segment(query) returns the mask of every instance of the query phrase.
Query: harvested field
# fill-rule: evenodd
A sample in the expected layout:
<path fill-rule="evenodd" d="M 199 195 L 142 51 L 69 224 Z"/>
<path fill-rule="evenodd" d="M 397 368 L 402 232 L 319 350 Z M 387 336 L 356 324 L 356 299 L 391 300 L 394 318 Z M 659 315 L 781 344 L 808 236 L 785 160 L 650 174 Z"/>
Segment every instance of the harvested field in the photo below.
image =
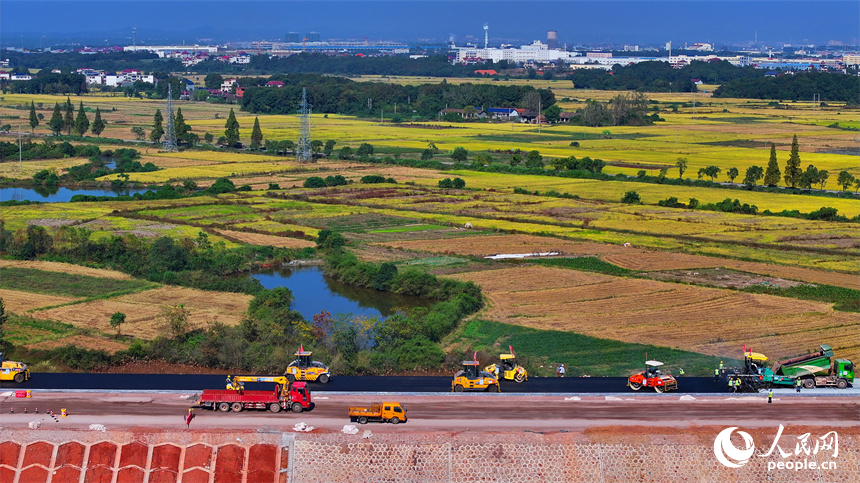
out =
<path fill-rule="evenodd" d="M 102 350 L 110 354 L 127 349 L 129 345 L 109 339 L 82 335 L 74 335 L 67 337 L 38 343 L 25 346 L 29 349 L 37 349 L 46 350 L 71 345 L 81 348 L 93 350 Z"/>
<path fill-rule="evenodd" d="M 758 285 L 766 285 L 770 287 L 783 288 L 801 285 L 801 282 L 766 276 L 716 268 L 709 269 L 677 270 L 650 272 L 646 276 L 658 280 L 677 281 L 698 284 L 711 285 L 726 288 L 740 288 Z"/>
<path fill-rule="evenodd" d="M 54 306 L 68 303 L 77 300 L 76 298 L 51 295 L 37 294 L 26 292 L 11 290 L 0 289 L 0 297 L 3 301 L 7 311 L 19 314 L 23 314 L 29 310 L 44 307 Z"/>
<path fill-rule="evenodd" d="M 269 235 L 228 230 L 216 230 L 212 230 L 226 237 L 236 240 L 240 242 L 254 245 L 280 247 L 285 248 L 302 248 L 315 246 L 314 242 L 306 240 Z"/>
<path fill-rule="evenodd" d="M 173 286 L 167 286 L 136 293 L 107 300 L 100 300 L 36 312 L 34 316 L 45 319 L 55 320 L 81 327 L 110 333 L 109 321 L 112 313 L 121 312 L 127 315 L 126 323 L 122 327 L 123 333 L 137 337 L 151 339 L 163 334 L 163 323 L 159 318 L 162 306 L 183 304 L 189 311 L 189 324 L 191 328 L 205 327 L 209 323 L 216 320 L 227 325 L 235 325 L 240 322 L 252 297 L 244 294 L 212 292 Z"/>
<path fill-rule="evenodd" d="M 849 288 L 858 288 L 858 275 L 819 270 L 688 254 L 651 251 L 632 247 L 588 242 L 582 243 L 566 240 L 528 235 L 513 234 L 463 237 L 428 240 L 413 240 L 376 243 L 380 245 L 404 249 L 440 253 L 479 256 L 503 254 L 543 252 L 558 248 L 567 256 L 596 256 L 607 262 L 632 270 L 647 271 L 676 270 L 720 267 L 782 278 Z"/>
<path fill-rule="evenodd" d="M 726 290 L 673 284 L 651 280 L 631 279 L 545 267 L 523 266 L 515 268 L 451 275 L 456 279 L 473 281 L 481 286 L 491 303 L 481 316 L 491 320 L 540 329 L 558 330 L 633 343 L 655 343 L 659 345 L 721 356 L 736 356 L 743 343 L 774 358 L 788 357 L 819 343 L 830 344 L 843 358 L 860 359 L 860 348 L 856 336 L 860 329 L 860 314 L 832 311 L 830 304 L 765 295 L 740 293 Z"/>
<path fill-rule="evenodd" d="M 120 280 L 130 280 L 132 276 L 118 271 L 103 269 L 98 269 L 65 263 L 44 261 L 0 260 L 0 267 L 12 267 L 25 268 L 79 275 L 113 279 Z"/>

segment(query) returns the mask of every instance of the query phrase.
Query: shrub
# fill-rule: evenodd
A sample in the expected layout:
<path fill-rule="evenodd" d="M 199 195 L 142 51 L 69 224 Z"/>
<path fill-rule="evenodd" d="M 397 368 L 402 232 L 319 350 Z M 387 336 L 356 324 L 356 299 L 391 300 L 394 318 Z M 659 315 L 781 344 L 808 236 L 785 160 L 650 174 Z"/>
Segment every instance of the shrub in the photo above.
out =
<path fill-rule="evenodd" d="M 446 189 L 450 189 L 454 188 L 453 182 L 450 178 L 446 178 L 444 179 L 439 181 L 438 183 L 438 187 L 441 188 Z"/>
<path fill-rule="evenodd" d="M 367 175 L 360 178 L 360 183 L 367 184 L 373 184 L 384 183 L 387 181 L 386 178 L 380 175 Z"/>
<path fill-rule="evenodd" d="M 327 186 L 326 181 L 322 178 L 318 176 L 313 176 L 306 179 L 303 184 L 303 188 L 322 188 Z"/>
<path fill-rule="evenodd" d="M 465 188 L 466 184 L 466 182 L 462 179 L 458 177 L 459 178 L 454 178 L 452 182 L 453 186 L 453 188 L 457 189 L 461 189 Z"/>
<path fill-rule="evenodd" d="M 641 204 L 640 195 L 635 191 L 630 191 L 624 192 L 624 194 L 621 200 L 622 203 L 631 204 Z"/>

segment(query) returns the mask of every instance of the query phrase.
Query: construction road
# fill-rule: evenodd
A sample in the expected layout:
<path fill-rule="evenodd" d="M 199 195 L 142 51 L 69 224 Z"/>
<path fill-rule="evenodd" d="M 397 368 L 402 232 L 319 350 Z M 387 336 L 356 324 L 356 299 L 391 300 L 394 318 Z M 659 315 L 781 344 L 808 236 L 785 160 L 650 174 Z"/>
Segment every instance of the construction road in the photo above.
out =
<path fill-rule="evenodd" d="M 621 425 L 679 427 L 694 425 L 730 425 L 750 427 L 775 426 L 782 424 L 837 427 L 860 426 L 860 400 L 855 397 L 825 397 L 809 395 L 798 397 L 785 393 L 776 396 L 773 404 L 768 404 L 766 395 L 740 396 L 680 396 L 676 395 L 574 396 L 543 396 L 470 393 L 438 395 L 355 395 L 315 392 L 315 410 L 299 414 L 249 410 L 236 413 L 198 409 L 192 428 L 288 429 L 299 422 L 336 432 L 349 422 L 346 408 L 388 400 L 398 401 L 407 408 L 408 423 L 396 426 L 389 424 L 371 424 L 373 431 L 427 431 L 442 430 L 501 431 L 573 431 L 596 426 Z M 0 426 L 9 428 L 22 427 L 35 420 L 41 421 L 43 429 L 85 428 L 92 424 L 102 424 L 111 429 L 135 427 L 184 428 L 184 417 L 196 397 L 195 393 L 134 393 L 62 392 L 33 390 L 31 399 L 15 397 L 7 391 L 0 396 Z M 68 411 L 69 417 L 60 417 L 62 407 Z M 57 417 L 44 414 L 49 408 Z"/>

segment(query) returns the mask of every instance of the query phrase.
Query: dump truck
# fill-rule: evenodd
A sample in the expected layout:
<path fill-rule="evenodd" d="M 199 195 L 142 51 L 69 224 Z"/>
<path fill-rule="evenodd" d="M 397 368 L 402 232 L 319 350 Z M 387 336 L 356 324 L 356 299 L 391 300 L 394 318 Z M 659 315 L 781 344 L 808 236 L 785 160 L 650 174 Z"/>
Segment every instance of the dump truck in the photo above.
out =
<path fill-rule="evenodd" d="M 854 380 L 854 367 L 852 361 L 845 359 L 835 359 L 830 345 L 822 344 L 815 353 L 797 357 L 777 362 L 773 369 L 774 374 L 801 379 L 804 388 L 811 389 L 817 387 L 836 387 L 842 389 L 847 388 Z"/>
<path fill-rule="evenodd" d="M 321 362 L 311 360 L 312 352 L 303 350 L 303 346 L 294 354 L 296 359 L 288 365 L 284 374 L 290 381 L 299 381 L 318 382 L 322 384 L 328 383 L 331 379 L 331 373 L 326 365 Z"/>
<path fill-rule="evenodd" d="M 478 360 L 472 361 L 463 361 L 461 364 L 464 368 L 455 374 L 452 383 L 452 392 L 462 392 L 466 390 L 484 390 L 490 392 L 500 392 L 500 387 L 498 379 L 488 372 L 480 370 Z"/>
<path fill-rule="evenodd" d="M 305 382 L 289 382 L 285 376 L 236 376 L 228 379 L 227 389 L 209 390 L 204 390 L 196 403 L 195 407 L 226 412 L 239 412 L 249 409 L 262 409 L 277 413 L 283 410 L 297 413 L 313 410 L 315 405 L 312 401 L 311 393 Z M 275 383 L 274 391 L 244 390 L 244 382 L 267 383 Z"/>
<path fill-rule="evenodd" d="M 659 368 L 664 363 L 654 360 L 645 361 L 646 367 L 645 371 L 634 374 L 629 377 L 627 386 L 636 391 L 644 387 L 650 387 L 659 393 L 678 389 L 677 380 L 672 376 L 668 374 L 662 374 Z"/>
<path fill-rule="evenodd" d="M 30 372 L 27 365 L 23 363 L 14 361 L 6 360 L 2 352 L 0 352 L 0 381 L 13 381 L 20 384 L 30 379 Z"/>
<path fill-rule="evenodd" d="M 525 368 L 517 363 L 511 346 L 509 346 L 510 350 L 510 354 L 500 354 L 500 359 L 499 363 L 491 364 L 485 367 L 485 371 L 494 375 L 500 379 L 502 378 L 520 383 L 527 381 L 528 374 Z"/>
<path fill-rule="evenodd" d="M 364 425 L 368 422 L 388 422 L 394 424 L 398 424 L 402 422 L 407 422 L 406 409 L 399 402 L 382 402 L 372 404 L 369 408 L 363 407 L 350 407 L 348 413 L 351 422 L 357 422 Z"/>

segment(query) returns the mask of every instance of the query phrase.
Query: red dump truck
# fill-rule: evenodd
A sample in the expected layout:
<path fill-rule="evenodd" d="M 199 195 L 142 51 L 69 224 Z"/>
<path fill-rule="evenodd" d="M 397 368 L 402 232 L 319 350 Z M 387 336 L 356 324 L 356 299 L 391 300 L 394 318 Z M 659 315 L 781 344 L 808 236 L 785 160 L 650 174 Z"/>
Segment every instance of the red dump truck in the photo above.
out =
<path fill-rule="evenodd" d="M 226 412 L 238 412 L 248 409 L 267 409 L 274 413 L 284 410 L 289 410 L 295 413 L 300 413 L 306 410 L 311 411 L 314 407 L 310 391 L 305 382 L 296 382 L 290 383 L 284 376 L 237 376 L 232 379 L 228 389 L 204 390 L 197 402 L 195 407 Z M 245 390 L 243 382 L 271 382 L 276 384 L 274 391 Z"/>
<path fill-rule="evenodd" d="M 400 403 L 394 402 L 373 403 L 369 408 L 365 407 L 350 407 L 348 411 L 351 422 L 357 422 L 364 425 L 368 422 L 389 422 L 393 424 L 397 424 L 407 421 L 406 410 Z"/>

